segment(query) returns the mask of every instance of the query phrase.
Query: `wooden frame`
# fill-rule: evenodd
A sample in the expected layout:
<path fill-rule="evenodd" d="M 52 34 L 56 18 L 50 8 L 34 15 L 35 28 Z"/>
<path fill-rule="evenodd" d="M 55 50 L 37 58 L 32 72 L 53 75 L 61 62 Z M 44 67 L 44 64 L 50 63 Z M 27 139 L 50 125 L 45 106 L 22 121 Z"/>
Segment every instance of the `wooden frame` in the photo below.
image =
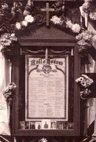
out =
<path fill-rule="evenodd" d="M 58 1 L 56 0 L 32 0 L 35 1 L 48 1 L 46 2 L 51 1 Z M 10 0 L 12 1 L 16 1 L 19 2 L 17 1 L 21 2 L 25 1 L 26 2 L 28 0 Z M 68 1 L 72 1 L 73 2 L 77 0 L 65 0 Z M 81 0 L 81 1 L 82 1 L 83 0 Z"/>
<path fill-rule="evenodd" d="M 66 47 L 66 46 L 70 48 L 70 46 L 71 44 L 74 49 L 74 51 L 73 55 L 75 55 L 73 60 L 74 64 L 74 103 L 73 101 L 74 109 L 74 113 L 73 111 L 74 119 L 74 129 L 70 130 L 55 130 L 57 131 L 51 130 L 52 131 L 48 130 L 47 131 L 43 130 L 38 130 L 40 131 L 34 130 L 20 130 L 19 127 L 19 105 L 20 107 L 19 100 L 20 99 L 19 97 L 21 92 L 19 92 L 20 88 L 19 87 L 20 84 L 19 79 L 20 77 L 18 76 L 20 71 L 20 47 L 18 47 L 14 48 L 13 55 L 13 73 L 12 77 L 14 82 L 16 83 L 17 87 L 17 88 L 14 95 L 13 100 L 13 118 L 12 126 L 13 124 L 12 131 L 12 135 L 17 136 L 79 136 L 80 134 L 80 101 L 79 92 L 79 88 L 75 81 L 75 79 L 79 77 L 80 73 L 79 61 L 79 57 L 78 48 L 76 46 L 75 41 L 71 43 L 64 44 L 66 43 L 62 41 L 62 47 Z M 61 42 L 58 43 L 58 45 L 57 44 L 56 42 L 53 41 L 52 43 L 52 40 L 50 45 L 50 41 L 47 42 L 45 42 L 45 46 L 46 46 L 46 44 L 50 46 L 55 46 L 61 45 Z M 23 42 L 21 40 L 21 46 L 25 46 Z M 31 46 L 34 46 L 34 42 L 31 42 Z M 44 42 L 42 43 L 43 45 L 44 43 Z M 69 46 L 67 45 L 69 44 Z"/>

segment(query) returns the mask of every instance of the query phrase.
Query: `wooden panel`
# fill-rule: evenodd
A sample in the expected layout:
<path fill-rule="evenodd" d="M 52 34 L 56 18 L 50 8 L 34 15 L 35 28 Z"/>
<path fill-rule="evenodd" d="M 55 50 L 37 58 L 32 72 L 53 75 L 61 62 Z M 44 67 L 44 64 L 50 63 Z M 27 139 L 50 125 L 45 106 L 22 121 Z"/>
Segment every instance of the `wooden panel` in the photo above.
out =
<path fill-rule="evenodd" d="M 47 46 L 54 47 L 52 46 L 59 47 L 57 46 L 61 47 L 60 46 L 64 47 L 65 46 L 70 47 L 71 46 L 75 46 L 76 43 L 75 42 L 71 42 L 70 39 L 68 43 L 68 41 L 61 41 L 63 42 L 57 41 L 59 42 L 55 41 L 54 42 L 48 41 L 40 41 L 36 42 L 38 41 L 26 40 L 20 40 L 20 42 L 19 42 L 21 46 L 25 47 L 28 46 Z"/>
<path fill-rule="evenodd" d="M 18 35 L 20 41 L 24 40 L 22 41 L 26 40 L 30 40 L 39 41 L 37 42 L 41 41 L 45 42 L 48 41 L 53 41 L 51 42 L 55 41 L 59 42 L 57 41 L 66 41 L 66 42 L 70 40 L 70 42 L 71 42 L 75 41 L 76 43 L 76 39 L 75 36 L 71 33 L 73 32 L 68 31 L 70 30 L 62 29 L 62 30 L 54 26 L 50 26 L 50 28 L 45 27 L 47 26 L 43 26 L 37 29 L 35 30 L 37 31 L 32 30 L 34 31 L 30 30 L 32 31 L 27 33 L 28 34 L 24 33 L 20 36 L 19 32 Z"/>
<path fill-rule="evenodd" d="M 32 0 L 35 1 L 48 1 L 46 2 L 51 1 L 58 1 L 56 0 Z M 28 1 L 26 0 L 9 0 L 12 1 Z M 67 1 L 73 1 L 73 2 L 77 0 L 64 0 Z M 83 0 L 78 0 L 81 1 Z M 4 0 L 2 0 L 2 1 L 3 1 Z"/>
<path fill-rule="evenodd" d="M 48 141 L 46 142 L 81 142 L 83 138 L 81 137 L 75 137 L 77 138 L 71 137 L 58 137 L 60 138 L 56 137 L 45 138 L 47 137 L 44 138 Z M 34 138 L 30 137 L 20 137 L 16 138 L 17 142 L 36 142 L 41 141 L 42 137 L 41 138 L 39 137 Z"/>
<path fill-rule="evenodd" d="M 20 63 L 19 48 L 17 48 L 14 50 L 14 54 L 13 63 L 14 64 L 13 69 L 13 80 L 17 85 L 17 91 L 15 92 L 14 103 L 13 108 L 14 106 L 14 115 L 13 119 L 14 119 L 13 123 L 13 127 L 14 131 L 13 134 L 16 136 L 78 136 L 80 133 L 80 98 L 78 97 L 79 93 L 79 89 L 77 83 L 76 85 L 75 79 L 78 78 L 80 73 L 79 72 L 79 65 L 78 61 L 79 61 L 78 49 L 79 48 L 75 47 L 74 52 L 74 72 L 75 70 L 74 75 L 74 122 L 75 126 L 74 124 L 74 129 L 66 130 L 55 130 L 57 131 L 51 130 L 52 131 L 48 130 L 47 131 L 45 130 L 23 130 L 19 129 L 19 120 L 20 122 L 19 115 L 20 112 L 19 111 L 20 103 L 19 105 L 20 87 L 19 89 L 20 82 L 19 84 L 20 76 L 19 78 L 20 72 Z M 64 48 L 64 45 L 63 46 Z M 58 47 L 59 49 L 59 46 Z"/>
<path fill-rule="evenodd" d="M 19 116 L 19 60 L 20 62 L 19 55 L 19 47 L 14 47 L 13 56 L 13 61 L 12 76 L 12 82 L 15 82 L 16 86 L 17 84 L 16 92 L 15 90 L 13 97 L 14 95 L 13 99 L 13 103 L 14 101 L 13 106 L 13 112 L 14 110 L 13 115 L 13 122 L 12 123 L 13 131 L 11 132 L 16 133 L 17 130 L 18 132 L 18 128 Z"/>
<path fill-rule="evenodd" d="M 80 135 L 80 95 L 79 97 L 80 92 L 78 84 L 77 85 L 75 81 L 80 75 L 80 59 L 78 49 L 78 47 L 75 47 L 74 54 L 75 55 L 74 58 L 74 120 L 75 124 L 74 122 L 75 126 L 74 125 L 75 129 L 75 135 L 78 135 L 76 136 Z"/>
<path fill-rule="evenodd" d="M 76 82 L 75 81 L 80 75 L 79 58 L 78 47 L 74 47 L 76 44 L 76 40 L 74 36 L 67 32 L 61 31 L 57 29 L 54 27 L 52 27 L 49 29 L 45 27 L 40 27 L 42 28 L 37 29 L 37 31 L 31 34 L 33 35 L 29 36 L 23 37 L 25 36 L 20 37 L 19 42 L 23 49 L 24 48 L 30 48 L 28 47 L 29 45 L 31 50 L 34 48 L 38 47 L 37 51 L 40 47 L 44 47 L 45 48 L 46 46 L 50 48 L 54 47 L 54 51 L 55 49 L 55 48 L 60 50 L 60 48 L 61 46 L 63 51 L 66 48 L 74 48 L 74 54 L 72 54 L 73 58 L 73 66 L 74 73 L 73 77 L 74 91 L 74 95 L 72 94 L 74 98 L 73 100 L 74 100 L 72 104 L 73 104 L 74 118 L 74 129 L 60 130 L 34 130 L 24 129 L 26 130 L 19 129 L 20 113 L 21 115 L 20 110 L 22 110 L 20 107 L 21 104 L 20 101 L 21 98 L 18 96 L 22 95 L 24 97 L 24 96 L 20 91 L 20 76 L 22 73 L 20 74 L 20 51 L 19 47 L 14 48 L 13 59 L 13 81 L 16 83 L 17 87 L 14 98 L 13 98 L 14 103 L 13 106 L 14 110 L 13 114 L 14 112 L 13 120 L 14 118 L 13 125 L 13 130 L 14 128 L 13 134 L 16 136 L 38 136 L 36 137 L 42 136 L 46 136 L 44 137 L 51 136 L 78 136 L 80 133 L 80 101 L 79 92 L 79 88 Z M 21 88 L 25 87 L 23 86 L 21 84 Z M 22 72 L 23 72 L 24 67 L 23 69 L 22 67 Z M 21 64 L 22 66 L 22 62 L 21 60 Z M 22 100 L 26 101 L 24 99 Z M 24 119 L 23 121 L 25 121 Z M 54 33 L 56 34 L 53 34 Z M 71 69 L 70 70 L 71 72 Z M 23 80 L 24 82 L 24 79 Z M 22 81 L 21 82 L 22 84 Z M 70 83 L 71 85 L 71 82 Z M 21 119 L 22 121 L 22 118 Z"/>

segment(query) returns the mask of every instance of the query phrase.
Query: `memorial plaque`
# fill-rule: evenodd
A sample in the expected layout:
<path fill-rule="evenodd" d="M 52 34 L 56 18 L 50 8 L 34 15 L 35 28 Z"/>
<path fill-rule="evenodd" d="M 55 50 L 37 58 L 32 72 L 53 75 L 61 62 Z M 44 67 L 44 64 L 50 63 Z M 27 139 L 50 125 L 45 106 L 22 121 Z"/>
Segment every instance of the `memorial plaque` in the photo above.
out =
<path fill-rule="evenodd" d="M 26 93 L 25 98 L 26 102 L 26 115 L 25 117 L 26 121 L 28 120 L 45 119 L 54 119 L 66 121 L 68 120 L 68 56 L 66 55 L 65 57 L 59 58 L 47 59 L 47 61 L 43 58 L 35 58 L 31 56 L 26 56 Z"/>

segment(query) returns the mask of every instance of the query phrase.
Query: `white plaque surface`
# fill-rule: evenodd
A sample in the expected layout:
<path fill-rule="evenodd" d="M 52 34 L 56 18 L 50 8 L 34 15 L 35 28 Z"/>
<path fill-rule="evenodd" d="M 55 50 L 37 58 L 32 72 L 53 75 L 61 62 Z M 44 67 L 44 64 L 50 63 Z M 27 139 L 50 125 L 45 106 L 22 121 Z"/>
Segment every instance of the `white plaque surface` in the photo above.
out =
<path fill-rule="evenodd" d="M 68 119 L 68 57 L 66 56 L 63 58 L 59 58 L 49 59 L 48 63 L 47 61 L 47 64 L 45 59 L 37 58 L 32 58 L 32 56 L 28 56 L 26 60 L 26 102 L 26 120 L 30 120 L 39 118 L 42 119 L 48 119 L 46 118 L 54 119 L 54 118 L 58 119 L 62 118 L 66 120 Z"/>

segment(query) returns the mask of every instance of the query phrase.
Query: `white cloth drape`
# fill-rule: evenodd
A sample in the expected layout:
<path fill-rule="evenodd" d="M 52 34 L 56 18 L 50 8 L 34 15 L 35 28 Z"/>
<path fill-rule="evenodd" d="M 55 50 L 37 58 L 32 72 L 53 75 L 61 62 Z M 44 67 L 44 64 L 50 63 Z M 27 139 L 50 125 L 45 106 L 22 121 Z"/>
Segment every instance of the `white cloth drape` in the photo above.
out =
<path fill-rule="evenodd" d="M 7 102 L 6 102 L 4 97 L 3 94 L 4 89 L 8 82 L 8 79 L 10 82 L 10 76 L 9 78 L 10 74 L 7 72 L 10 72 L 10 65 L 8 68 L 7 62 L 4 56 L 1 51 L 1 48 L 0 50 L 0 134 L 5 135 L 10 135 L 9 124 L 9 119 L 7 106 Z"/>
<path fill-rule="evenodd" d="M 85 24 L 84 22 L 86 29 L 88 26 L 88 13 L 86 13 L 82 10 L 82 6 L 78 9 L 80 9 L 80 12 L 83 19 L 84 17 Z"/>
<path fill-rule="evenodd" d="M 89 100 L 88 98 L 87 105 L 88 106 L 87 113 L 87 127 L 88 127 L 93 123 L 91 122 L 95 121 L 94 128 L 94 133 L 96 133 L 96 98 L 92 98 L 94 99 L 91 98 Z M 90 64 L 86 65 L 85 70 L 86 73 L 96 73 L 96 61 L 93 60 L 91 56 L 89 56 L 89 58 Z M 92 26 L 90 22 L 88 24 L 88 30 L 93 32 L 96 33 L 96 31 L 93 26 Z"/>
<path fill-rule="evenodd" d="M 93 122 L 95 121 L 96 117 L 96 98 L 91 98 L 87 100 L 87 105 L 86 103 L 87 107 L 87 127 L 89 127 L 92 123 Z M 85 68 L 85 72 L 88 73 L 96 73 L 96 63 L 92 58 L 90 55 L 89 58 L 90 64 L 86 65 Z M 95 129 L 94 131 L 96 131 Z"/>

